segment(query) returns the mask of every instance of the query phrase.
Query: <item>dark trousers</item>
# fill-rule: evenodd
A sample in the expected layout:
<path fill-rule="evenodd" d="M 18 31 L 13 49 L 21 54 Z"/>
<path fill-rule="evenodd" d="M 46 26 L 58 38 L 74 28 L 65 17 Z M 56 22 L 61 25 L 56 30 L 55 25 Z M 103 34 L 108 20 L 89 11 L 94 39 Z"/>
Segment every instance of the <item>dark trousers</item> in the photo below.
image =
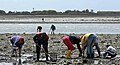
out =
<path fill-rule="evenodd" d="M 39 43 L 37 44 L 36 45 L 36 50 L 37 56 L 37 60 L 39 60 L 40 54 L 41 46 L 43 46 L 43 51 L 45 52 L 46 60 L 48 60 L 48 53 L 47 55 L 48 51 L 48 43 Z"/>

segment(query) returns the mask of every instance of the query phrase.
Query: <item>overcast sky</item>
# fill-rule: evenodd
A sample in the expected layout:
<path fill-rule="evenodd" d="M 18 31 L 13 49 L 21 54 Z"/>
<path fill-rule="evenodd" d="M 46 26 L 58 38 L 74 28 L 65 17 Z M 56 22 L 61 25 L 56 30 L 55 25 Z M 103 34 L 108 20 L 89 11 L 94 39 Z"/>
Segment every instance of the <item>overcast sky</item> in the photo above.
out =
<path fill-rule="evenodd" d="M 7 12 L 8 11 L 30 11 L 30 13 L 33 9 L 34 8 L 36 10 L 42 10 L 40 11 L 45 10 L 52 10 L 61 11 L 63 12 L 67 10 L 79 10 L 81 11 L 85 9 L 89 9 L 89 10 L 93 9 L 95 11 L 105 10 L 114 11 L 112 10 L 117 11 L 115 10 L 119 11 L 120 9 L 120 0 L 0 0 L 0 10 L 3 10 Z"/>

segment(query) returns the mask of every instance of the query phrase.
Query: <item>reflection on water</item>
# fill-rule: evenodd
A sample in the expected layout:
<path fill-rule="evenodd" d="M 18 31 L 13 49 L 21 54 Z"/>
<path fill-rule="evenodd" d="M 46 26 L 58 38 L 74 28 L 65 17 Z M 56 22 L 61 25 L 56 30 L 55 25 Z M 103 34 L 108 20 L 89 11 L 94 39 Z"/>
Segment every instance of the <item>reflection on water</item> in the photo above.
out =
<path fill-rule="evenodd" d="M 23 63 L 25 60 L 26 59 L 19 58 L 15 60 L 19 61 L 15 63 L 14 61 L 12 64 L 13 65 L 33 65 L 28 63 L 23 64 Z"/>
<path fill-rule="evenodd" d="M 86 63 L 90 65 L 96 64 L 95 65 L 101 64 L 100 65 L 102 64 L 101 60 L 97 59 L 86 59 L 85 61 L 84 59 L 84 64 L 86 64 Z"/>
<path fill-rule="evenodd" d="M 120 34 L 120 24 L 54 24 L 56 27 L 55 33 L 68 33 L 66 34 L 73 33 L 79 34 L 82 33 L 91 33 L 106 34 Z M 41 31 L 46 32 L 49 34 L 50 34 L 50 31 L 49 31 L 52 24 L 0 24 L 0 33 L 35 33 L 36 31 L 37 26 L 42 26 L 43 28 L 43 30 Z"/>
<path fill-rule="evenodd" d="M 100 64 L 101 65 L 103 63 L 99 60 L 94 60 L 94 64 Z"/>
<path fill-rule="evenodd" d="M 0 65 L 14 65 L 12 63 L 8 63 L 2 62 L 4 63 L 0 63 Z"/>
<path fill-rule="evenodd" d="M 18 59 L 18 62 L 16 63 L 13 62 L 13 65 L 22 65 L 21 59 Z"/>
<path fill-rule="evenodd" d="M 18 57 L 13 57 L 14 61 L 8 62 L 10 61 L 2 62 L 0 64 L 1 65 L 33 65 L 28 63 L 23 63 L 25 62 L 27 58 L 28 56 L 27 55 L 29 54 L 26 55 L 27 57 L 23 57 L 17 58 Z"/>

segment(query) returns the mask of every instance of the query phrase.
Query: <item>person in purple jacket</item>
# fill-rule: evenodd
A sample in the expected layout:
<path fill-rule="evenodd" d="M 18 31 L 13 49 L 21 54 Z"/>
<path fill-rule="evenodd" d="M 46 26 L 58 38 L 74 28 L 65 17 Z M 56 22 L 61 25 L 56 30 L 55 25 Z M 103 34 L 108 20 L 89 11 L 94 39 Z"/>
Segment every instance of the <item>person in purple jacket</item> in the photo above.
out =
<path fill-rule="evenodd" d="M 14 55 L 15 53 L 17 57 L 17 49 L 19 51 L 18 54 L 19 52 L 19 57 L 21 57 L 21 50 L 24 43 L 24 38 L 21 36 L 15 36 L 11 37 L 10 41 L 12 44 L 13 49 L 12 52 L 12 56 L 16 56 Z"/>

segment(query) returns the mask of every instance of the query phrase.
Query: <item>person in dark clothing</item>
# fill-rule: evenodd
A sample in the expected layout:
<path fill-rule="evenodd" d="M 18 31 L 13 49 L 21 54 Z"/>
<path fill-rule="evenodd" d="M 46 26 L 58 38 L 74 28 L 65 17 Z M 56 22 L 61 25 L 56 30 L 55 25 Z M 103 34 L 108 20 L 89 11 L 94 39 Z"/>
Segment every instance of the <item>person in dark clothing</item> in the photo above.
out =
<path fill-rule="evenodd" d="M 42 28 L 43 27 L 39 26 L 37 28 L 37 32 L 41 32 Z"/>
<path fill-rule="evenodd" d="M 64 36 L 62 39 L 64 44 L 68 47 L 68 52 L 67 50 L 66 58 L 71 58 L 71 52 L 76 48 L 72 45 L 76 44 L 79 51 L 79 57 L 82 56 L 82 52 L 79 42 L 80 44 L 80 37 L 76 36 Z"/>
<path fill-rule="evenodd" d="M 24 43 L 24 38 L 20 36 L 14 36 L 12 37 L 11 37 L 10 41 L 12 44 L 13 49 L 12 54 L 12 56 L 16 56 L 14 55 L 15 53 L 17 57 L 17 49 L 19 52 L 19 57 L 21 57 L 21 49 Z"/>
<path fill-rule="evenodd" d="M 51 34 L 54 34 L 54 32 L 56 29 L 57 28 L 53 25 L 51 25 L 50 31 L 51 29 Z"/>
<path fill-rule="evenodd" d="M 42 22 L 44 22 L 44 18 L 42 18 Z"/>
<path fill-rule="evenodd" d="M 43 52 L 44 50 L 46 57 L 47 62 L 48 60 L 48 40 L 49 38 L 47 34 L 42 32 L 37 32 L 37 33 L 33 38 L 33 39 L 36 44 L 36 49 L 37 57 L 37 61 L 39 61 L 40 54 L 41 46 L 42 44 L 43 48 Z"/>

